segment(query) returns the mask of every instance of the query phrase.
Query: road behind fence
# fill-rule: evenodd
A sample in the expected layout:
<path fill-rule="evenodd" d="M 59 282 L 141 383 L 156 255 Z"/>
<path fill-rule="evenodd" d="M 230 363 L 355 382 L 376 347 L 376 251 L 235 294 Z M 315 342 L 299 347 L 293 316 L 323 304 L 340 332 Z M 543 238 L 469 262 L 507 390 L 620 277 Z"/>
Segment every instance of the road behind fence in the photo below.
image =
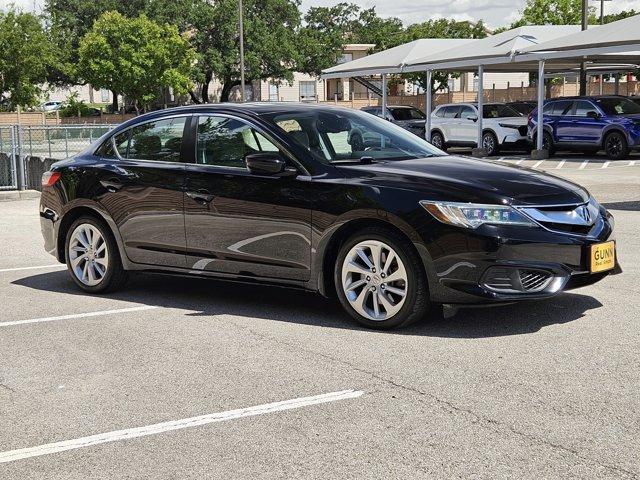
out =
<path fill-rule="evenodd" d="M 116 125 L 48 126 L 23 126 L 11 125 L 9 126 L 0 126 L 0 190 L 19 189 L 40 189 L 41 176 L 53 163 L 81 152 L 102 135 L 112 129 Z"/>

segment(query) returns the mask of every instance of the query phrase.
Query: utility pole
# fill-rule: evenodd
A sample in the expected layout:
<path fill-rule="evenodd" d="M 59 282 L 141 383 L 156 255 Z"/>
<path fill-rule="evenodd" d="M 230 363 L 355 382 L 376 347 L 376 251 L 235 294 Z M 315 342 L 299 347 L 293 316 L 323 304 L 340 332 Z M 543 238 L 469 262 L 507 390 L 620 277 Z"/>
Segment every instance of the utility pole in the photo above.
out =
<path fill-rule="evenodd" d="M 244 56 L 244 42 L 243 19 L 243 7 L 242 0 L 238 0 L 239 14 L 239 36 L 240 58 L 240 66 L 241 88 L 241 102 L 245 102 L 245 79 Z"/>
<path fill-rule="evenodd" d="M 586 67 L 583 61 L 580 66 L 580 83 L 579 93 L 582 97 L 587 94 L 587 76 Z M 582 31 L 587 30 L 588 22 L 588 0 L 582 0 Z"/>

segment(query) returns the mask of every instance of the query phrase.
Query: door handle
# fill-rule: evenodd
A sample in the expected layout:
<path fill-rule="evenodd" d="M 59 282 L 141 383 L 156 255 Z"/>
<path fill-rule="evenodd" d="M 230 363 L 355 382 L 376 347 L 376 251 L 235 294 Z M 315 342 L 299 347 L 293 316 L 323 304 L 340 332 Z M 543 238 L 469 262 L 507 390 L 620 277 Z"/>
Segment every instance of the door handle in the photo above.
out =
<path fill-rule="evenodd" d="M 204 205 L 206 205 L 212 202 L 215 196 L 211 194 L 206 190 L 199 190 L 197 191 L 187 191 L 186 194 L 195 201 Z"/>

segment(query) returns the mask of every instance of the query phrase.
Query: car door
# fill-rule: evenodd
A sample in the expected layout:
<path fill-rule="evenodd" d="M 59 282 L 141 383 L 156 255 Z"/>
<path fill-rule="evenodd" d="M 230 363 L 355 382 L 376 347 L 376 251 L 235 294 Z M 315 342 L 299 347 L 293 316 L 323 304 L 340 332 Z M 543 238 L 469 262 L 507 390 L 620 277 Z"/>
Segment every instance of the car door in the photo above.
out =
<path fill-rule="evenodd" d="M 558 143 L 569 143 L 573 142 L 574 136 L 573 126 L 574 126 L 572 114 L 574 102 L 567 100 L 565 101 L 558 101 L 554 103 L 552 122 L 552 127 L 555 133 L 555 138 Z"/>
<path fill-rule="evenodd" d="M 98 181 L 105 190 L 99 201 L 116 223 L 123 241 L 126 254 L 131 261 L 142 264 L 184 267 L 186 263 L 185 255 L 186 243 L 184 228 L 183 199 L 184 195 L 185 165 L 182 161 L 184 132 L 187 125 L 188 115 L 158 118 L 132 127 L 109 138 L 98 151 L 103 161 L 97 170 Z"/>
<path fill-rule="evenodd" d="M 572 113 L 572 137 L 574 142 L 587 145 L 595 145 L 599 143 L 604 122 L 600 118 L 596 118 L 595 115 L 599 115 L 599 110 L 592 102 L 585 100 L 579 100 L 574 103 L 574 110 Z"/>
<path fill-rule="evenodd" d="M 192 134 L 195 139 L 194 157 L 188 165 L 186 176 L 185 221 L 187 244 L 187 263 L 192 270 L 203 270 L 232 275 L 306 281 L 310 276 L 311 246 L 311 211 L 306 193 L 308 184 L 299 176 L 280 176 L 251 174 L 246 168 L 245 155 L 258 152 L 281 152 L 284 159 L 288 158 L 263 131 L 245 120 L 225 115 L 212 114 L 194 117 Z"/>
<path fill-rule="evenodd" d="M 450 105 L 445 107 L 444 106 L 443 119 L 443 132 L 445 136 L 447 142 L 459 142 L 462 137 L 461 136 L 459 128 L 459 122 L 458 115 L 460 111 L 460 106 L 456 105 Z"/>
<path fill-rule="evenodd" d="M 468 105 L 462 105 L 459 117 L 459 131 L 460 141 L 477 143 L 477 124 L 478 114 L 476 109 Z"/>

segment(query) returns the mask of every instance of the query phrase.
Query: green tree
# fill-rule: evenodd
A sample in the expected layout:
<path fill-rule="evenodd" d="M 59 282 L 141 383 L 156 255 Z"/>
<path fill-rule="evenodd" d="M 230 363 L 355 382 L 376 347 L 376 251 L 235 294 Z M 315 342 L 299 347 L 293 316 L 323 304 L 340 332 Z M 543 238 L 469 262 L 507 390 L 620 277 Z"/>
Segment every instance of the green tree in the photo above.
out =
<path fill-rule="evenodd" d="M 604 15 L 603 19 L 605 24 L 620 20 L 626 18 L 640 14 L 640 12 L 633 9 L 613 14 L 608 14 Z M 599 22 L 599 16 L 598 19 Z"/>
<path fill-rule="evenodd" d="M 547 24 L 556 25 L 570 25 L 581 24 L 582 18 L 582 0 L 527 0 L 521 18 L 512 24 L 510 28 L 514 28 L 527 25 L 543 25 Z M 594 23 L 593 8 L 589 6 L 590 23 Z"/>
<path fill-rule="evenodd" d="M 245 0 L 243 3 L 244 9 L 245 75 L 246 81 L 273 78 L 279 80 L 292 81 L 294 70 L 299 58 L 296 33 L 300 25 L 300 13 L 297 0 Z M 228 101 L 232 88 L 240 85 L 238 17 L 238 0 L 218 0 L 214 5 L 213 11 L 204 13 L 210 17 L 210 22 L 206 27 L 198 30 L 195 35 L 200 51 L 206 53 L 205 73 L 209 72 L 222 82 L 221 102 Z"/>
<path fill-rule="evenodd" d="M 0 104 L 12 109 L 18 106 L 30 106 L 36 104 L 42 91 L 41 85 L 46 81 L 47 74 L 55 58 L 55 52 L 51 42 L 43 28 L 39 16 L 11 9 L 6 12 L 0 11 L 0 73 Z"/>
<path fill-rule="evenodd" d="M 57 85 L 68 85 L 81 83 L 77 75 L 76 68 L 78 61 L 78 49 L 81 38 L 90 31 L 95 21 L 104 13 L 108 11 L 116 11 L 128 17 L 134 17 L 145 11 L 149 2 L 154 0 L 46 0 L 44 4 L 44 13 L 48 20 L 51 38 L 57 46 L 60 53 L 55 67 L 49 71 L 49 83 Z"/>
<path fill-rule="evenodd" d="M 128 18 L 117 12 L 106 12 L 96 20 L 91 30 L 80 40 L 78 52 L 79 57 L 77 71 L 79 77 L 98 88 L 105 88 L 125 95 L 134 100 L 136 107 L 144 106 L 157 97 L 162 88 L 171 87 L 177 95 L 187 93 L 191 87 L 192 64 L 194 60 L 194 53 L 186 37 L 179 34 L 176 27 L 168 24 L 160 25 L 150 20 L 144 14 L 134 18 Z"/>

